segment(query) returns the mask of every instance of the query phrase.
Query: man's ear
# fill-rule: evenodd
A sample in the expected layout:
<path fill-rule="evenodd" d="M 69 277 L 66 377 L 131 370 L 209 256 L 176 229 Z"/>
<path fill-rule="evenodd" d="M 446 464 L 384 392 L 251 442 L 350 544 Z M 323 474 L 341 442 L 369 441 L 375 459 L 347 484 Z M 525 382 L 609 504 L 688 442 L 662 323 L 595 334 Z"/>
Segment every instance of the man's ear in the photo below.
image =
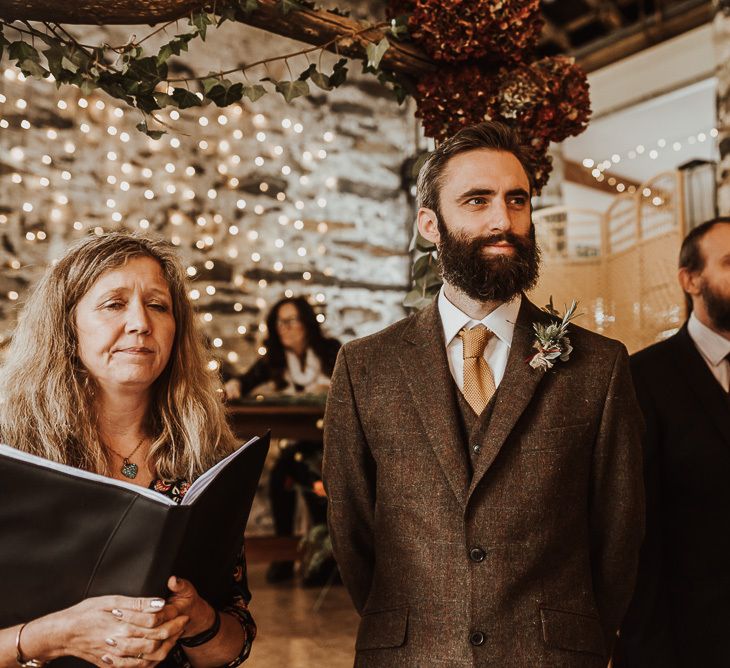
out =
<path fill-rule="evenodd" d="M 438 218 L 436 213 L 431 209 L 422 206 L 418 211 L 417 216 L 417 224 L 419 232 L 424 238 L 438 246 L 440 243 L 440 236 L 438 228 Z"/>
<path fill-rule="evenodd" d="M 686 267 L 681 267 L 678 272 L 678 279 L 683 291 L 692 297 L 696 297 L 700 295 L 701 291 L 701 272 L 690 272 Z"/>

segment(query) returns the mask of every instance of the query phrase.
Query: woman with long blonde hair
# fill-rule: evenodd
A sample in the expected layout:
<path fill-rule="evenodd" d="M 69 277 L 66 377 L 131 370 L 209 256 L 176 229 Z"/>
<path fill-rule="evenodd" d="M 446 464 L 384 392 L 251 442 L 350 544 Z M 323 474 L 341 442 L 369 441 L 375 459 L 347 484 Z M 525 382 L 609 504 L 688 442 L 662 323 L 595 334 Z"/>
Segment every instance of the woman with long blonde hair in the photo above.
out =
<path fill-rule="evenodd" d="M 137 234 L 111 233 L 82 240 L 46 271 L 23 310 L 0 374 L 0 439 L 18 449 L 58 462 L 154 489 L 180 502 L 192 480 L 232 451 L 236 444 L 207 366 L 206 348 L 185 288 L 185 272 L 169 243 Z M 164 659 L 173 665 L 236 666 L 247 658 L 257 629 L 246 606 L 250 598 L 245 579 L 243 555 L 231 578 L 231 604 L 218 611 L 200 597 L 191 582 L 171 576 L 168 586 L 173 595 L 166 600 L 106 596 L 87 599 L 70 608 L 0 631 L 0 668 L 21 664 L 34 665 L 62 656 L 74 656 L 98 665 L 148 667 Z"/>

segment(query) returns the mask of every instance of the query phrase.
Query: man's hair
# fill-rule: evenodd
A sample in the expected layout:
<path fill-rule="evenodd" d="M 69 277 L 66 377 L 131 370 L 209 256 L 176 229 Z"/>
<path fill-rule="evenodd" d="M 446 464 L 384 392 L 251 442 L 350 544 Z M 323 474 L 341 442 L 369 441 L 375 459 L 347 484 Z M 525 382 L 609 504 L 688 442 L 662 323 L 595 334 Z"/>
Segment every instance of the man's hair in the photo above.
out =
<path fill-rule="evenodd" d="M 700 247 L 700 243 L 702 239 L 712 228 L 719 224 L 730 224 L 730 217 L 716 217 L 702 223 L 693 229 L 687 234 L 682 243 L 679 255 L 679 268 L 685 269 L 691 273 L 696 273 L 702 271 L 705 265 L 706 259 Z M 685 297 L 688 314 L 692 311 L 693 306 L 691 297 L 685 292 Z"/>
<path fill-rule="evenodd" d="M 440 144 L 428 156 L 420 170 L 417 182 L 417 206 L 431 209 L 438 214 L 440 210 L 439 203 L 440 190 L 443 184 L 443 174 L 449 160 L 459 154 L 480 149 L 508 152 L 515 156 L 522 166 L 529 180 L 531 192 L 533 188 L 533 178 L 525 150 L 516 132 L 502 122 L 486 121 L 462 129 L 453 136 Z"/>
<path fill-rule="evenodd" d="M 17 448 L 58 462 L 109 475 L 112 462 L 98 435 L 97 385 L 79 358 L 76 312 L 79 301 L 105 272 L 120 268 L 135 258 L 150 258 L 159 263 L 171 294 L 175 333 L 170 359 L 152 388 L 147 425 L 154 439 L 149 458 L 157 475 L 168 479 L 193 478 L 234 449 L 236 441 L 227 423 L 223 406 L 216 392 L 216 379 L 206 368 L 210 357 L 187 292 L 185 271 L 173 247 L 166 241 L 139 234 L 114 232 L 103 235 L 87 237 L 72 246 L 58 262 L 50 266 L 33 291 L 20 315 L 4 364 L 0 370 L 0 437 Z"/>

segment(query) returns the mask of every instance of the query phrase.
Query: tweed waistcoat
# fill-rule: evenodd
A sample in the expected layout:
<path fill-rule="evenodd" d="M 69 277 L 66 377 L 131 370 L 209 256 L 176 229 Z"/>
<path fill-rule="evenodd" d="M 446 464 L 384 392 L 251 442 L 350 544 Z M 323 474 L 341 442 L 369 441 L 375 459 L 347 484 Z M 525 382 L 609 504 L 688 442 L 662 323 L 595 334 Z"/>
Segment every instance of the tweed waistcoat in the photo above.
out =
<path fill-rule="evenodd" d="M 462 392 L 455 385 L 456 403 L 458 409 L 463 447 L 468 456 L 470 463 L 470 475 L 481 452 L 481 443 L 488 430 L 496 399 L 497 391 L 491 398 L 481 415 L 477 415 L 468 403 Z"/>

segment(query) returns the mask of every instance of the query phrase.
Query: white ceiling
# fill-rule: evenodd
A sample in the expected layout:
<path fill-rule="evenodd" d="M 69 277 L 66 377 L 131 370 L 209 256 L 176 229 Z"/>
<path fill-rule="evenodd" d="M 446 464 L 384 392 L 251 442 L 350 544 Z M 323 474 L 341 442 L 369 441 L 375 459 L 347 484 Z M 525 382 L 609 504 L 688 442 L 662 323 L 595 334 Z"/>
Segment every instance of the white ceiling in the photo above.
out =
<path fill-rule="evenodd" d="M 715 102 L 716 80 L 711 78 L 603 117 L 591 123 L 584 133 L 563 143 L 563 154 L 568 159 L 579 162 L 588 158 L 597 163 L 618 156 L 620 162 L 613 161 L 609 171 L 641 183 L 661 172 L 671 170 L 693 159 L 713 160 L 717 158 L 717 143 L 710 133 L 716 122 Z M 645 152 L 638 153 L 642 145 Z"/>
<path fill-rule="evenodd" d="M 712 44 L 712 27 L 707 25 L 593 73 L 589 77 L 594 116 L 587 130 L 580 136 L 566 140 L 562 145 L 565 158 L 578 162 L 591 158 L 596 164 L 618 155 L 619 161 L 612 161 L 609 171 L 641 183 L 663 171 L 671 170 L 693 159 L 717 159 L 717 141 L 709 135 L 716 122 L 716 80 L 713 75 L 715 54 Z M 704 142 L 697 138 L 704 132 Z"/>

